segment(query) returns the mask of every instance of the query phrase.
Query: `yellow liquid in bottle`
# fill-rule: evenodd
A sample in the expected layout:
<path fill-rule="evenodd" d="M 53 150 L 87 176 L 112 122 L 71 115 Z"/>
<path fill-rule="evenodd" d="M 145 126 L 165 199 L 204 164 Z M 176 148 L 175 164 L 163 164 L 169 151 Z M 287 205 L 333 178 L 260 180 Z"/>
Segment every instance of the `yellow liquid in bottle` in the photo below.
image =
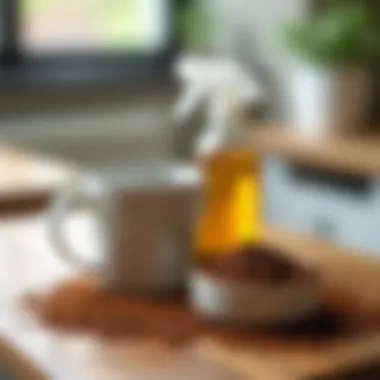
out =
<path fill-rule="evenodd" d="M 228 254 L 241 245 L 248 243 L 255 243 L 261 238 L 260 198 L 260 193 L 257 162 L 255 161 L 251 150 L 239 149 L 240 150 L 220 152 L 202 163 L 204 172 L 205 182 L 202 207 L 196 231 L 196 251 L 201 258 L 207 258 L 214 255 Z"/>

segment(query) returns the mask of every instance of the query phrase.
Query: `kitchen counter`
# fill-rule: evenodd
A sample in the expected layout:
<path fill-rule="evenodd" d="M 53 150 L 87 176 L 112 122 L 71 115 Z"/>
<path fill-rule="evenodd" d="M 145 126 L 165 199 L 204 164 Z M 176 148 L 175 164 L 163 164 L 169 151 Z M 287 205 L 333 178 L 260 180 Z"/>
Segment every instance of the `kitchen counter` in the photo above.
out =
<path fill-rule="evenodd" d="M 0 366 L 14 374 L 17 380 L 72 379 L 90 380 L 103 379 L 185 379 L 210 380 L 247 379 L 281 380 L 302 379 L 312 374 L 328 373 L 344 365 L 352 365 L 365 359 L 380 358 L 380 335 L 371 333 L 370 337 L 348 338 L 322 346 L 310 343 L 298 345 L 269 344 L 264 346 L 260 340 L 242 344 L 237 341 L 230 345 L 206 333 L 185 346 L 174 347 L 155 339 L 129 339 L 122 341 L 107 340 L 91 336 L 68 334 L 52 330 L 40 324 L 26 311 L 25 306 L 21 301 L 22 296 L 31 291 L 44 291 L 59 281 L 77 275 L 76 271 L 54 255 L 52 247 L 46 237 L 45 219 L 41 216 L 27 218 L 3 220 L 0 226 Z M 88 237 L 84 232 L 84 225 L 76 224 L 73 235 L 84 243 Z"/>
<path fill-rule="evenodd" d="M 23 212 L 39 210 L 43 208 L 57 189 L 69 181 L 74 172 L 66 165 L 35 154 L 28 153 L 6 145 L 0 145 L 0 215 L 18 212 Z"/>

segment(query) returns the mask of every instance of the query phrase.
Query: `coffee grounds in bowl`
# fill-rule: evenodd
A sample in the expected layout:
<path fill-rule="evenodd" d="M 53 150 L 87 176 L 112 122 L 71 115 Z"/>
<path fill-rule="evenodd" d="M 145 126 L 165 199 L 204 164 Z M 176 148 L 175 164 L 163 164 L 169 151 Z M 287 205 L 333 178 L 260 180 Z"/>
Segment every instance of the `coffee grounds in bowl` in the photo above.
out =
<path fill-rule="evenodd" d="M 295 279 L 312 280 L 313 276 L 310 270 L 286 258 L 279 250 L 261 244 L 259 245 L 247 245 L 239 248 L 237 251 L 220 255 L 220 257 L 212 262 L 207 263 L 204 268 L 215 276 L 221 277 L 227 279 L 243 281 L 252 281 L 266 284 L 279 285 L 283 284 Z"/>

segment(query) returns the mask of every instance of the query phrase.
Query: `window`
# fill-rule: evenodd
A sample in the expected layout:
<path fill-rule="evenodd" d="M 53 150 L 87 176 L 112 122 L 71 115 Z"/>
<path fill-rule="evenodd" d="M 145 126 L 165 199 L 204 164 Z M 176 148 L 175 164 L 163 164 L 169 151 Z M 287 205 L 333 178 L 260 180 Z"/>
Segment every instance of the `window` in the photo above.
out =
<path fill-rule="evenodd" d="M 30 54 L 73 52 L 126 52 L 157 51 L 164 47 L 168 39 L 168 0 L 163 0 L 20 0 L 20 39 L 22 50 Z"/>
<path fill-rule="evenodd" d="M 105 76 L 117 80 L 117 75 L 134 76 L 138 71 L 143 77 L 143 70 L 148 71 L 157 77 L 167 68 L 174 51 L 173 20 L 176 5 L 186 1 L 176 0 L 0 0 L 0 63 L 3 70 L 12 71 L 12 75 L 0 75 L 0 81 L 14 77 L 21 71 L 29 71 L 28 79 L 42 78 L 44 72 L 51 82 L 55 75 L 50 75 L 52 69 L 58 74 L 64 72 L 64 82 L 70 81 L 70 77 L 76 77 L 75 81 L 86 76 L 100 79 Z M 83 74 L 78 74 L 76 67 L 80 67 Z"/>

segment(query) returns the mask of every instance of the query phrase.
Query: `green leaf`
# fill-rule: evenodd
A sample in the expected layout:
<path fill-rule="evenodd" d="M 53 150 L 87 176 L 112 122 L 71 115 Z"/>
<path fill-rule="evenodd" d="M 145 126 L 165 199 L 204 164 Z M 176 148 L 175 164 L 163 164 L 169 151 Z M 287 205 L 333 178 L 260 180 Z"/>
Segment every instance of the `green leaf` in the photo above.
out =
<path fill-rule="evenodd" d="M 379 58 L 380 50 L 380 26 L 374 19 L 369 9 L 365 4 L 346 0 L 334 0 L 329 3 L 329 6 L 314 19 L 307 22 L 295 22 L 285 28 L 285 37 L 290 47 L 306 58 L 320 63 L 332 65 L 360 65 L 368 63 Z"/>
<path fill-rule="evenodd" d="M 178 10 L 176 16 L 176 27 L 180 40 L 185 46 L 190 48 L 201 49 L 208 44 L 212 31 L 212 23 L 209 17 L 205 13 L 194 6 L 186 6 L 188 7 L 183 7 Z"/>

